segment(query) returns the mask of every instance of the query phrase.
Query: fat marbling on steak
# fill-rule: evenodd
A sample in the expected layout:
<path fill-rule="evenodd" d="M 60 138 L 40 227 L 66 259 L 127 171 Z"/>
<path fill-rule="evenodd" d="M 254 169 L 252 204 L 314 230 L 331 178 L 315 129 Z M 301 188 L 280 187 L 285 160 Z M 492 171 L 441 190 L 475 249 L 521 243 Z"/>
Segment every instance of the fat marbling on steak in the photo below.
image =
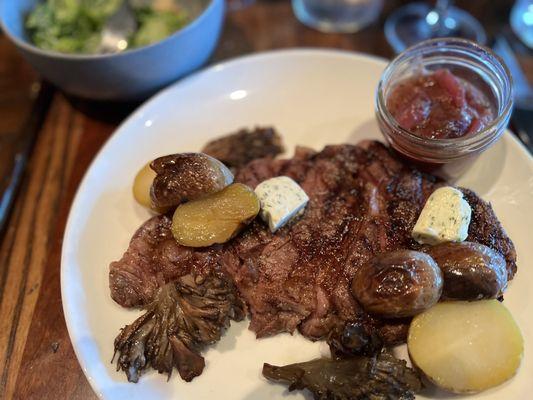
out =
<path fill-rule="evenodd" d="M 145 223 L 134 236 L 124 257 L 110 265 L 110 286 L 113 299 L 125 307 L 144 305 L 152 299 L 160 286 L 187 273 L 200 274 L 219 268 L 229 273 L 248 306 L 251 317 L 250 327 L 259 337 L 298 330 L 311 339 L 324 338 L 328 333 L 350 321 L 358 321 L 370 326 L 389 344 L 404 340 L 409 321 L 388 321 L 370 317 L 349 293 L 350 283 L 358 268 L 375 254 L 398 249 L 418 249 L 419 245 L 411 239 L 410 233 L 427 198 L 435 188 L 445 183 L 407 166 L 395 157 L 382 143 L 367 141 L 356 145 L 328 146 L 320 152 L 299 148 L 293 158 L 284 160 L 261 159 L 253 161 L 238 171 L 235 179 L 252 187 L 270 177 L 286 175 L 298 182 L 311 199 L 302 218 L 272 235 L 263 221 L 255 220 L 244 232 L 227 244 L 206 249 L 192 249 L 178 245 L 172 237 L 170 230 L 171 219 L 167 216 L 157 216 Z M 501 253 L 506 259 L 509 278 L 514 277 L 516 256 L 513 245 L 498 221 L 490 205 L 468 190 L 463 191 L 473 211 L 468 240 L 486 245 Z"/>

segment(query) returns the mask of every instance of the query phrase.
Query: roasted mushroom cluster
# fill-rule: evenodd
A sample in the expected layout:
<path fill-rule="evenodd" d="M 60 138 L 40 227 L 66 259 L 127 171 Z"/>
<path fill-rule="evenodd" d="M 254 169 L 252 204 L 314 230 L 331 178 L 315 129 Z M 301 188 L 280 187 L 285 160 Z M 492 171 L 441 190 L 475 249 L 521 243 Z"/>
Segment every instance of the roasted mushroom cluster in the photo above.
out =
<path fill-rule="evenodd" d="M 415 394 L 422 389 L 422 382 L 416 372 L 407 366 L 405 361 L 396 359 L 389 351 L 383 351 L 374 356 L 356 356 L 349 358 L 336 360 L 324 358 L 280 367 L 267 364 L 263 365 L 263 375 L 269 380 L 288 385 L 289 391 L 307 389 L 313 393 L 315 400 L 351 400 L 384 399 L 410 400 L 415 399 Z"/>
<path fill-rule="evenodd" d="M 115 355 L 118 354 L 117 368 L 125 372 L 130 382 L 137 382 L 141 373 L 149 367 L 170 376 L 175 367 L 183 379 L 188 382 L 202 373 L 205 363 L 200 353 L 205 346 L 217 342 L 232 320 L 241 321 L 245 315 L 245 306 L 239 297 L 232 282 L 221 272 L 204 277 L 197 277 L 186 275 L 160 289 L 154 301 L 146 307 L 146 312 L 130 325 L 125 326 L 115 340 Z"/>

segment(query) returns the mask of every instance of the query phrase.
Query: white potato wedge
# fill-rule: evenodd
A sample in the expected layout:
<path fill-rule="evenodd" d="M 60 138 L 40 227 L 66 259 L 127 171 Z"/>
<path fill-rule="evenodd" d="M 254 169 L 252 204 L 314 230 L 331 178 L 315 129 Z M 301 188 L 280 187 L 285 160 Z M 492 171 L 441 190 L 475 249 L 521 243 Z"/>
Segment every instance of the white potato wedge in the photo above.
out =
<path fill-rule="evenodd" d="M 442 302 L 414 318 L 409 329 L 408 342 L 409 355 L 414 365 L 418 368 L 434 383 L 441 388 L 457 393 L 475 393 L 497 386 L 511 378 L 516 372 L 521 362 L 523 351 L 523 339 L 519 328 L 510 313 L 503 304 L 494 299 L 472 302 Z"/>

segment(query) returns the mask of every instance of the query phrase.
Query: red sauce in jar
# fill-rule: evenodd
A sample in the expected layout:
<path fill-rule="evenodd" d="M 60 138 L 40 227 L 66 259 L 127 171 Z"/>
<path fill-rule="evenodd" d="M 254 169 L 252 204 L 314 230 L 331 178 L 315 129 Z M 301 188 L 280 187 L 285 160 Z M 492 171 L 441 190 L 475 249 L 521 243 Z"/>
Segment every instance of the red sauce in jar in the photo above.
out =
<path fill-rule="evenodd" d="M 440 69 L 433 72 L 419 74 L 401 81 L 392 88 L 387 100 L 387 107 L 389 111 L 401 127 L 420 137 L 438 139 L 456 138 L 479 132 L 489 125 L 494 118 L 493 110 L 488 99 L 480 90 L 470 83 L 456 76 L 447 69 Z"/>

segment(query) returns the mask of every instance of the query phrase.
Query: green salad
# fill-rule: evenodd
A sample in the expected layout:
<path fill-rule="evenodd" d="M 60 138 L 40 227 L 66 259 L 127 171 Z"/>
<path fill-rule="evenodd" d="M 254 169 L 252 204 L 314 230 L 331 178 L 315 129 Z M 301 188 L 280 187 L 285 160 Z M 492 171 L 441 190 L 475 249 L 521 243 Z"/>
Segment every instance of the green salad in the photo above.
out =
<path fill-rule="evenodd" d="M 25 26 L 32 41 L 35 45 L 43 49 L 67 53 L 80 53 L 89 54 L 98 52 L 102 30 L 107 20 L 121 5 L 123 0 L 44 0 L 35 7 L 27 16 Z M 182 10 L 163 7 L 156 8 L 157 0 L 154 7 L 136 6 L 132 4 L 138 24 L 138 29 L 129 39 L 129 48 L 149 45 L 167 37 L 183 27 L 188 21 L 188 15 Z"/>

